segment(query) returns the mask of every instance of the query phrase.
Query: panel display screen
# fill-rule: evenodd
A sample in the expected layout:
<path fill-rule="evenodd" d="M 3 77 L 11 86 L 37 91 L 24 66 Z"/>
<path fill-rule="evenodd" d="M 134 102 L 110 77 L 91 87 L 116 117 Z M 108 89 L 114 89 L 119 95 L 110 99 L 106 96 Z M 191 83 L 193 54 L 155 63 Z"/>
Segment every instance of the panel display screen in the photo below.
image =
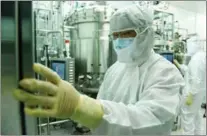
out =
<path fill-rule="evenodd" d="M 52 62 L 51 65 L 52 70 L 54 70 L 61 78 L 61 79 L 65 80 L 66 73 L 65 72 L 66 66 L 65 62 L 60 62 L 54 61 L 56 62 Z"/>
<path fill-rule="evenodd" d="M 170 54 L 160 54 L 169 61 L 173 63 L 173 54 L 169 53 Z"/>

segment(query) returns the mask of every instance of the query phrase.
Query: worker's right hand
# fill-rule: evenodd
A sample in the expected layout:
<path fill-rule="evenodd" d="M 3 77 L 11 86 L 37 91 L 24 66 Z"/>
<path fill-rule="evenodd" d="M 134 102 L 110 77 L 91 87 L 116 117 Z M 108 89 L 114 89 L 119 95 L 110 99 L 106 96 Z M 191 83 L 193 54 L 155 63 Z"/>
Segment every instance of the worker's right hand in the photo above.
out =
<path fill-rule="evenodd" d="M 13 92 L 16 99 L 22 102 L 26 105 L 24 110 L 26 114 L 31 115 L 37 117 L 45 117 L 66 118 L 70 118 L 75 121 L 87 127 L 92 128 L 97 127 L 102 119 L 104 112 L 101 104 L 99 101 L 84 95 L 82 95 L 69 83 L 63 80 L 54 72 L 50 69 L 40 64 L 34 64 L 33 68 L 35 72 L 46 78 L 49 82 L 45 81 L 41 81 L 36 79 L 24 79 L 20 82 L 20 86 L 24 89 L 17 89 Z M 39 108 L 31 108 L 31 106 L 43 106 Z M 29 93 L 24 90 L 26 90 L 33 93 Z M 46 106 L 48 108 L 42 108 Z"/>
<path fill-rule="evenodd" d="M 189 106 L 192 105 L 193 101 L 193 97 L 192 93 L 189 93 L 188 95 L 185 103 L 187 103 L 185 104 Z"/>
<path fill-rule="evenodd" d="M 39 74 L 48 80 L 49 81 L 43 81 L 35 79 L 24 79 L 20 82 L 20 86 L 24 89 L 17 89 L 14 91 L 14 95 L 16 99 L 22 102 L 26 105 L 24 110 L 26 114 L 38 117 L 50 117 L 63 118 L 67 118 L 71 117 L 75 110 L 79 102 L 80 96 L 79 92 L 69 83 L 63 80 L 54 72 L 50 69 L 40 64 L 34 64 L 33 68 L 35 72 Z M 31 108 L 31 106 L 41 106 L 41 108 Z M 26 92 L 25 90 L 30 91 Z M 47 107 L 48 108 L 43 108 L 43 107 Z M 39 95 L 38 93 L 39 90 Z"/>

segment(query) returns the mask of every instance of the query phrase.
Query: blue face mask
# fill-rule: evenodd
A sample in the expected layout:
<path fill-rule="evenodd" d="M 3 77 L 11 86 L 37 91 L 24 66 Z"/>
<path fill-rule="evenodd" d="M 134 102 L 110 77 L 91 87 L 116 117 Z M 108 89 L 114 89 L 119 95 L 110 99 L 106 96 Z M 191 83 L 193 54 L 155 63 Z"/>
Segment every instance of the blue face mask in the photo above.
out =
<path fill-rule="evenodd" d="M 120 50 L 130 46 L 133 44 L 134 38 L 118 38 L 115 40 L 113 40 L 114 49 L 116 50 Z"/>

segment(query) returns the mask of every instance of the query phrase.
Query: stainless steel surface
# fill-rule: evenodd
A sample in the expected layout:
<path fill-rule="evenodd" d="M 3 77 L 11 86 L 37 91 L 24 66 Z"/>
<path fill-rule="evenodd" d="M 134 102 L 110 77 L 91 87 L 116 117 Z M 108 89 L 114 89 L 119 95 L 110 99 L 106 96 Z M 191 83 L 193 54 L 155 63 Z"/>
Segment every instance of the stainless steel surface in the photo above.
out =
<path fill-rule="evenodd" d="M 45 65 L 44 63 L 45 66 L 49 67 L 49 58 L 48 49 L 48 45 L 45 45 L 44 48 L 44 61 Z M 46 125 L 47 131 L 47 135 L 50 135 L 50 124 L 49 126 L 50 120 L 49 119 L 51 118 L 47 117 L 47 121 Z M 40 132 L 40 134 L 41 134 L 41 133 Z"/>
<path fill-rule="evenodd" d="M 77 76 L 82 74 L 89 73 L 105 73 L 108 67 L 109 63 L 109 46 L 110 46 L 108 37 L 109 33 L 109 19 L 113 12 L 113 10 L 108 7 L 104 6 L 96 6 L 92 7 L 79 9 L 72 14 L 68 19 L 68 25 L 73 26 L 77 29 L 75 30 L 71 30 L 71 56 L 75 58 L 76 60 L 76 72 Z"/>

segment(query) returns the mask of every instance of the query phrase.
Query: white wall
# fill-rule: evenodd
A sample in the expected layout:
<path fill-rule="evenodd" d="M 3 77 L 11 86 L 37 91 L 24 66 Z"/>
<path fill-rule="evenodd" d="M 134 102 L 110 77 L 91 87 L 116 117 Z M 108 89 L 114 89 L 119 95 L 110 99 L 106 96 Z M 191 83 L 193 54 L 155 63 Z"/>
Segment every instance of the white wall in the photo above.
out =
<path fill-rule="evenodd" d="M 169 9 L 166 11 L 174 14 L 174 19 L 179 22 L 179 26 L 182 28 L 184 28 L 188 29 L 188 33 L 190 34 L 191 33 L 197 33 L 201 39 L 206 39 L 206 15 L 204 14 L 202 14 L 194 12 L 188 11 L 178 7 L 173 6 L 169 6 Z"/>
<path fill-rule="evenodd" d="M 199 40 L 202 40 L 198 43 L 201 44 L 203 47 L 205 51 L 206 49 L 206 13 L 199 13 L 193 12 L 186 10 L 183 9 L 175 6 L 170 6 L 167 12 L 173 13 L 174 15 L 174 19 L 178 21 L 179 21 L 179 25 L 181 28 L 185 28 L 188 29 L 188 34 L 195 33 L 197 33 L 199 37 Z"/>
<path fill-rule="evenodd" d="M 196 22 L 195 17 L 195 13 L 188 11 L 187 11 L 183 9 L 171 6 L 168 7 L 170 8 L 166 11 L 174 14 L 174 21 L 178 21 L 180 29 L 181 28 L 186 28 L 188 29 L 188 33 L 195 33 L 196 30 L 195 27 Z"/>
<path fill-rule="evenodd" d="M 206 39 L 206 15 L 198 14 L 196 16 L 196 23 L 195 27 L 196 31 L 199 35 L 201 39 Z"/>

